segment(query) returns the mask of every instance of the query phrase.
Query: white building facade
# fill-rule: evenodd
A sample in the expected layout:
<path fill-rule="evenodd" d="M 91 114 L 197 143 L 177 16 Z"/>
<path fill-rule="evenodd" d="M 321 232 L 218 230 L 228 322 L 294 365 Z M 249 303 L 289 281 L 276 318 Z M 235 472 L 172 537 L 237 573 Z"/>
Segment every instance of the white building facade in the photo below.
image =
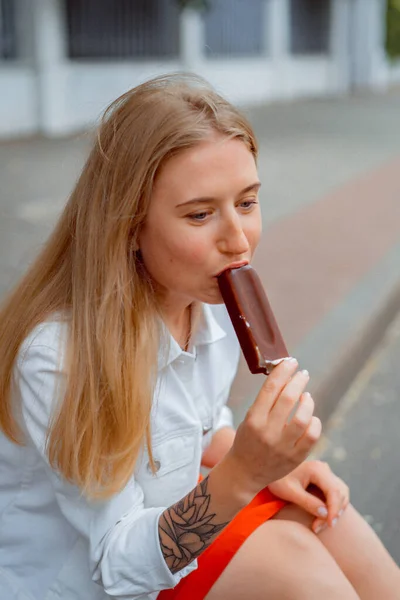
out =
<path fill-rule="evenodd" d="M 0 0 L 0 138 L 40 134 L 48 136 L 68 135 L 92 125 L 109 102 L 128 89 L 156 74 L 178 70 L 193 71 L 203 76 L 231 100 L 239 104 L 253 104 L 273 100 L 343 93 L 359 87 L 383 89 L 395 81 L 400 81 L 400 68 L 387 62 L 384 49 L 386 0 L 208 0 L 209 10 L 180 9 L 178 0 Z"/>

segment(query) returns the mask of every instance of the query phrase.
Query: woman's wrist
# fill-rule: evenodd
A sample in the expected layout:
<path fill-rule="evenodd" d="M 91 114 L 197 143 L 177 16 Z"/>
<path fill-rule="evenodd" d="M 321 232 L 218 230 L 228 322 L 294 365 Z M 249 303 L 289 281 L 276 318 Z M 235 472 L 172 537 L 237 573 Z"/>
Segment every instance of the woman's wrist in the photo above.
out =
<path fill-rule="evenodd" d="M 173 574 L 185 567 L 210 545 L 217 535 L 227 526 L 240 510 L 246 506 L 252 499 L 240 484 L 235 471 L 235 462 L 229 454 L 185 497 L 162 513 L 159 520 L 159 536 L 160 546 L 166 562 Z M 181 526 L 182 520 L 186 521 L 184 537 L 181 535 L 182 531 Z M 207 532 L 203 532 L 200 525 L 207 521 Z M 175 547 L 177 551 L 171 553 L 170 547 Z"/>
<path fill-rule="evenodd" d="M 225 502 L 232 505 L 233 510 L 237 511 L 249 504 L 257 493 L 249 480 L 247 474 L 243 473 L 241 469 L 234 459 L 232 455 L 228 452 L 224 458 L 210 471 L 209 476 L 218 482 L 218 487 L 221 494 L 227 496 Z"/>

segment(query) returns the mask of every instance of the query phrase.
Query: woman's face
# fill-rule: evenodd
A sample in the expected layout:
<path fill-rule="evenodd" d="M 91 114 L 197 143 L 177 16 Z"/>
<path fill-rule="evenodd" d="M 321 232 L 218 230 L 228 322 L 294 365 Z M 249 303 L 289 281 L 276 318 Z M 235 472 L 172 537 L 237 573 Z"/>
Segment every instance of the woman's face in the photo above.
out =
<path fill-rule="evenodd" d="M 183 307 L 195 300 L 212 304 L 222 303 L 216 276 L 229 266 L 250 262 L 261 235 L 261 218 L 258 196 L 260 184 L 253 155 L 242 141 L 214 134 L 208 139 L 168 160 L 161 170 L 156 180 L 146 221 L 139 238 L 139 245 L 145 266 L 156 283 L 161 295 L 161 301 L 170 307 Z"/>

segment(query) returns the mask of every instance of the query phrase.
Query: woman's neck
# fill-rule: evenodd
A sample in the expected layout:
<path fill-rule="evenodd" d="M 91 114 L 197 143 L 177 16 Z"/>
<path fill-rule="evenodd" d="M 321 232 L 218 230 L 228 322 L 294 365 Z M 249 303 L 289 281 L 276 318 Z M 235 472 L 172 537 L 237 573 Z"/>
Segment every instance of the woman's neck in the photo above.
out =
<path fill-rule="evenodd" d="M 167 327 L 171 334 L 183 350 L 187 351 L 188 349 L 191 335 L 192 307 L 191 303 L 179 312 L 175 311 L 163 311 L 163 319 Z"/>

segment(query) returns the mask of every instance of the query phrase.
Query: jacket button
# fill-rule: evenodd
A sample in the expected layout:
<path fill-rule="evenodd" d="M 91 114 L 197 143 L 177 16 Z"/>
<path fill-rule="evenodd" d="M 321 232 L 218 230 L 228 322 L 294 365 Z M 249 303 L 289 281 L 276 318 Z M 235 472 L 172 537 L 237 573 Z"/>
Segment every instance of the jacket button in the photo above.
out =
<path fill-rule="evenodd" d="M 210 430 L 211 432 L 212 426 L 203 426 L 202 430 L 203 436 L 206 435 Z"/>
<path fill-rule="evenodd" d="M 160 470 L 161 466 L 161 465 L 160 461 L 156 460 L 154 462 L 155 471 L 158 472 Z M 152 471 L 150 462 L 148 462 L 147 467 L 148 472 L 152 473 Z"/>

